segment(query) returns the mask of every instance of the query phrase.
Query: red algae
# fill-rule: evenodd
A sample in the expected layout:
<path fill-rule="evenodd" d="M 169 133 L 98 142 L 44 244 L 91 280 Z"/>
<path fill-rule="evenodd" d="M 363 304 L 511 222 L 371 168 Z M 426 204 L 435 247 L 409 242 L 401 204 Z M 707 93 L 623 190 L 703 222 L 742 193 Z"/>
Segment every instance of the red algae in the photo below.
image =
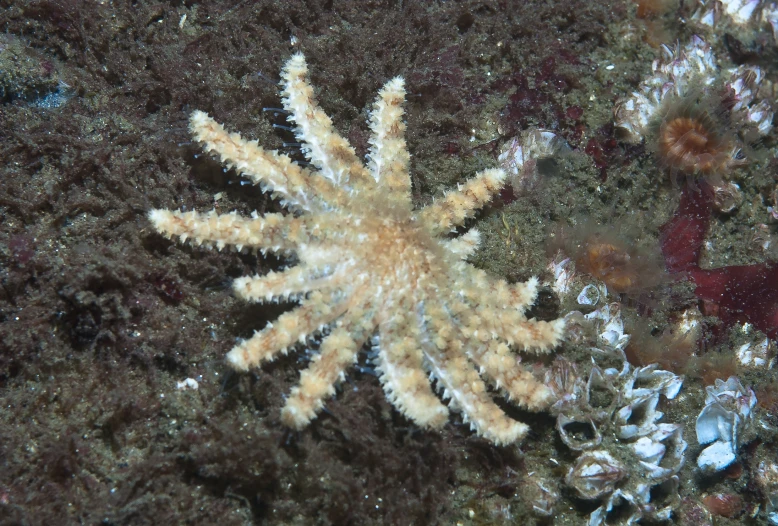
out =
<path fill-rule="evenodd" d="M 717 316 L 726 324 L 730 325 L 737 321 L 748 321 L 772 338 L 778 337 L 778 262 L 738 266 L 729 266 L 716 269 L 706 270 L 697 268 L 690 271 L 690 275 L 696 286 L 695 293 L 700 299 L 714 303 L 718 308 Z"/>
<path fill-rule="evenodd" d="M 736 517 L 741 514 L 744 508 L 743 499 L 738 495 L 726 493 L 718 493 L 703 497 L 702 501 L 709 511 L 715 515 L 730 518 Z"/>
<path fill-rule="evenodd" d="M 759 264 L 723 267 L 714 269 L 701 269 L 698 263 L 700 252 L 709 223 L 714 192 L 706 182 L 700 181 L 695 188 L 687 186 L 683 190 L 679 207 L 672 219 L 663 228 L 661 244 L 667 270 L 672 273 L 687 272 L 696 286 L 695 295 L 705 302 L 707 312 L 718 316 L 725 325 L 729 326 L 736 322 L 748 321 L 772 338 L 778 337 L 778 262 L 767 262 Z"/>
<path fill-rule="evenodd" d="M 662 227 L 661 247 L 665 260 L 666 269 L 672 273 L 687 271 L 697 267 L 701 249 L 708 228 L 714 193 L 710 185 L 702 181 L 694 189 L 687 187 L 683 190 L 678 208 L 670 221 Z"/>

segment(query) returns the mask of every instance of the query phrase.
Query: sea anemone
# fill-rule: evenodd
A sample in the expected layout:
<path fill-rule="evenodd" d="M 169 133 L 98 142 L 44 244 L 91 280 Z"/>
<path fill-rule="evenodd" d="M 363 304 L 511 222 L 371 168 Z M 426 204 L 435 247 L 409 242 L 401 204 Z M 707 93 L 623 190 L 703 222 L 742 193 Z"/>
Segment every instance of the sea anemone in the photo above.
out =
<path fill-rule="evenodd" d="M 638 229 L 623 225 L 616 227 L 612 224 L 601 225 L 591 220 L 585 220 L 575 227 L 560 229 L 553 237 L 554 241 L 550 247 L 552 254 L 560 249 L 575 262 L 575 271 L 585 273 L 602 282 L 615 293 L 639 294 L 662 282 L 666 276 L 662 263 L 661 257 L 655 245 L 641 242 Z"/>
<path fill-rule="evenodd" d="M 684 173 L 688 177 L 718 173 L 742 162 L 738 152 L 741 142 L 746 145 L 756 142 L 770 132 L 774 113 L 770 101 L 757 97 L 764 75 L 760 67 L 743 65 L 729 69 L 721 69 L 711 46 L 698 36 L 694 36 L 687 45 L 661 46 L 661 56 L 652 62 L 651 72 L 631 95 L 617 100 L 614 109 L 614 124 L 621 140 L 631 144 L 639 144 L 645 139 L 657 152 L 664 166 L 677 174 Z"/>
<path fill-rule="evenodd" d="M 721 98 L 708 94 L 695 93 L 682 97 L 671 97 L 666 100 L 651 127 L 646 143 L 654 152 L 661 167 L 668 171 L 674 182 L 683 176 L 692 181 L 702 176 L 717 183 L 732 169 L 745 163 L 734 135 L 728 131 Z"/>

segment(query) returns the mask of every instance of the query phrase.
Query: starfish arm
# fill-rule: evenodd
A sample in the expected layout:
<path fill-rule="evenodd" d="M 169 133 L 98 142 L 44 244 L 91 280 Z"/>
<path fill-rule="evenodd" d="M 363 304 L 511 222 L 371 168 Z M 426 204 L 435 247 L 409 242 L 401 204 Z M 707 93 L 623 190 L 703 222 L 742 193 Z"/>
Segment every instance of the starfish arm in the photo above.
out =
<path fill-rule="evenodd" d="M 380 375 L 379 378 L 390 402 L 419 426 L 424 427 L 440 428 L 448 421 L 449 411 L 440 401 L 433 391 L 423 367 L 423 353 L 419 346 L 418 340 L 413 335 L 418 336 L 419 328 L 409 310 L 398 309 L 394 317 L 380 324 L 379 329 L 380 336 L 376 338 L 375 346 L 378 351 L 376 359 L 376 368 Z"/>
<path fill-rule="evenodd" d="M 214 211 L 203 213 L 193 211 L 186 212 L 158 209 L 149 211 L 149 220 L 157 231 L 169 237 L 177 235 L 182 243 L 191 238 L 197 245 L 215 243 L 217 248 L 221 249 L 226 245 L 235 245 L 239 250 L 244 247 L 259 248 L 264 250 L 281 251 L 293 250 L 301 243 L 307 242 L 310 237 L 309 231 L 314 230 L 310 216 L 295 217 L 278 214 L 268 214 L 247 219 L 234 212 L 226 214 L 219 214 Z"/>
<path fill-rule="evenodd" d="M 486 385 L 467 359 L 457 356 L 445 349 L 440 349 L 434 345 L 424 350 L 433 375 L 443 388 L 443 398 L 450 399 L 449 406 L 462 413 L 463 420 L 471 425 L 478 435 L 494 443 L 503 445 L 515 442 L 521 439 L 527 434 L 529 426 L 508 417 L 494 402 L 486 391 Z"/>
<path fill-rule="evenodd" d="M 348 310 L 348 301 L 338 301 L 333 294 L 318 291 L 314 291 L 295 309 L 280 316 L 274 324 L 270 324 L 247 340 L 242 341 L 227 354 L 227 361 L 235 369 L 239 371 L 246 371 L 266 361 L 272 360 L 279 352 L 286 354 L 288 348 L 298 342 L 304 342 L 308 336 L 334 321 Z"/>
<path fill-rule="evenodd" d="M 312 174 L 310 171 L 296 164 L 286 155 L 264 150 L 254 141 L 247 141 L 237 133 L 229 133 L 205 113 L 201 111 L 194 111 L 190 118 L 190 129 L 196 140 L 204 144 L 205 151 L 218 154 L 222 163 L 244 175 L 260 186 L 263 190 L 280 197 L 283 205 L 289 208 L 315 211 L 340 206 L 349 201 L 347 194 L 328 181 Z"/>
<path fill-rule="evenodd" d="M 480 244 L 481 237 L 480 232 L 474 228 L 468 231 L 464 234 L 454 239 L 442 241 L 444 248 L 458 259 L 461 260 L 466 260 L 474 254 Z"/>
<path fill-rule="evenodd" d="M 471 427 L 476 430 L 477 434 L 496 444 L 508 444 L 520 440 L 527 434 L 529 426 L 508 417 L 494 402 L 489 395 L 485 384 L 466 356 L 460 332 L 455 329 L 456 325 L 441 305 L 429 307 L 424 314 L 426 337 L 422 339 L 423 351 L 431 373 L 438 381 L 443 390 L 443 399 L 450 399 L 449 405 L 462 413 L 463 420 L 470 423 Z"/>
<path fill-rule="evenodd" d="M 307 425 L 323 407 L 323 400 L 335 395 L 335 385 L 343 379 L 345 369 L 357 360 L 358 352 L 365 340 L 357 341 L 352 337 L 351 331 L 344 327 L 338 327 L 325 337 L 321 344 L 319 353 L 314 356 L 308 368 L 301 373 L 299 385 L 293 388 L 286 402 L 281 414 L 282 422 L 289 427 L 299 430 Z"/>
<path fill-rule="evenodd" d="M 518 310 L 522 314 L 536 299 L 539 287 L 539 281 L 535 276 L 524 282 L 509 284 L 502 280 L 492 280 L 484 271 L 464 262 L 459 267 L 466 279 L 467 286 L 462 289 L 461 293 L 470 305 L 487 305 L 497 308 Z"/>
<path fill-rule="evenodd" d="M 548 408 L 553 398 L 553 393 L 547 386 L 540 382 L 528 371 L 521 366 L 519 357 L 514 354 L 506 344 L 492 339 L 487 346 L 474 344 L 473 348 L 479 349 L 468 356 L 480 369 L 480 373 L 490 379 L 495 386 L 507 394 L 508 399 L 529 409 L 536 411 Z"/>
<path fill-rule="evenodd" d="M 337 186 L 358 190 L 368 190 L 375 187 L 375 182 L 356 155 L 355 151 L 343 137 L 338 134 L 329 118 L 314 100 L 313 90 L 307 80 L 308 69 L 303 55 L 299 53 L 292 56 L 282 70 L 282 101 L 285 109 L 291 113 L 289 120 L 296 124 L 295 135 L 302 144 L 303 151 L 323 176 Z"/>
<path fill-rule="evenodd" d="M 473 336 L 482 341 L 497 338 L 505 340 L 511 346 L 523 351 L 529 351 L 539 354 L 547 354 L 562 341 L 566 321 L 562 318 L 551 321 L 541 321 L 534 319 L 526 319 L 522 313 L 512 310 L 497 309 L 490 307 L 485 307 L 476 315 L 471 315 L 466 321 L 463 329 L 468 337 Z"/>
<path fill-rule="evenodd" d="M 368 168 L 380 187 L 388 191 L 389 197 L 402 202 L 410 204 L 410 194 L 411 184 L 409 172 L 409 155 L 404 137 L 405 125 L 402 120 L 403 112 L 402 104 L 405 98 L 404 80 L 400 77 L 396 77 L 388 82 L 380 92 L 371 112 L 370 119 L 371 135 Z"/>
<path fill-rule="evenodd" d="M 279 272 L 271 271 L 262 276 L 256 275 L 252 277 L 246 276 L 235 279 L 233 283 L 233 289 L 238 296 L 247 301 L 254 302 L 281 301 L 289 301 L 302 294 L 315 290 L 326 290 L 335 286 L 340 282 L 339 277 L 341 273 L 335 274 L 328 270 L 303 264 L 299 264 Z"/>
<path fill-rule="evenodd" d="M 449 232 L 455 227 L 461 225 L 468 218 L 472 217 L 475 211 L 481 208 L 503 187 L 506 176 L 505 170 L 500 169 L 489 169 L 478 173 L 475 177 L 462 185 L 457 190 L 449 192 L 441 199 L 437 200 L 430 205 L 421 210 L 422 218 L 437 235 Z"/>

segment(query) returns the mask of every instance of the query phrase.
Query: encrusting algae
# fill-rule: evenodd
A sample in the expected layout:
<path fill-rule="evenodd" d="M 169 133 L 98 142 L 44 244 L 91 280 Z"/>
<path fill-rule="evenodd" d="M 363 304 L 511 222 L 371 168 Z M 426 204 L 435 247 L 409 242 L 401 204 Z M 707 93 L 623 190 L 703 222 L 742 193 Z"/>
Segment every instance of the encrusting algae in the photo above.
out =
<path fill-rule="evenodd" d="M 234 280 L 234 291 L 247 301 L 298 300 L 300 305 L 232 349 L 226 357 L 234 370 L 247 371 L 320 334 L 320 346 L 282 410 L 283 423 L 297 430 L 307 425 L 318 413 L 366 342 L 376 349 L 375 365 L 388 398 L 401 412 L 422 427 L 439 428 L 448 421 L 448 409 L 434 394 L 430 381 L 434 381 L 449 404 L 481 436 L 497 444 L 513 443 L 528 434 L 529 426 L 508 417 L 492 400 L 482 376 L 512 401 L 531 410 L 547 410 L 554 398 L 552 391 L 525 369 L 511 348 L 538 353 L 549 353 L 561 340 L 565 326 L 562 318 L 550 322 L 527 319 L 524 313 L 538 293 L 538 279 L 512 284 L 491 278 L 465 261 L 479 246 L 479 234 L 474 228 L 457 238 L 448 237 L 501 189 L 507 176 L 502 169 L 488 169 L 425 208 L 413 210 L 402 104 L 405 97 L 403 78 L 391 79 L 379 93 L 370 116 L 371 145 L 366 166 L 358 159 L 353 148 L 335 130 L 329 117 L 315 104 L 303 54 L 295 54 L 287 63 L 282 73 L 283 103 L 296 127 L 295 133 L 314 169 L 298 166 L 286 155 L 268 151 L 234 133 L 228 133 L 205 113 L 195 110 L 190 119 L 191 132 L 204 148 L 275 196 L 294 214 L 268 214 L 249 218 L 228 214 L 152 210 L 148 217 L 158 232 L 202 244 L 295 253 L 299 264 L 285 270 Z"/>

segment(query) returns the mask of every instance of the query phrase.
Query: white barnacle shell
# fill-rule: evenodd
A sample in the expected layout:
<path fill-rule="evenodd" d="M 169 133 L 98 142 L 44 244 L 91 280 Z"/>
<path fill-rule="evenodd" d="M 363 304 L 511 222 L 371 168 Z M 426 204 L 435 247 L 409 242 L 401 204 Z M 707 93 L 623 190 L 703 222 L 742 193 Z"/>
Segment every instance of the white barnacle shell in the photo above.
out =
<path fill-rule="evenodd" d="M 741 365 L 752 367 L 761 367 L 768 366 L 772 349 L 770 338 L 766 338 L 760 343 L 756 344 L 749 342 L 742 344 L 736 351 L 736 355 Z"/>
<path fill-rule="evenodd" d="M 597 304 L 601 296 L 599 288 L 596 285 L 590 284 L 584 287 L 579 294 L 577 298 L 578 305 L 590 305 L 592 306 Z"/>
<path fill-rule="evenodd" d="M 538 175 L 537 166 L 537 161 L 551 157 L 568 145 L 555 133 L 548 130 L 536 128 L 531 128 L 522 132 L 519 137 L 516 137 L 509 141 L 503 150 L 498 156 L 499 165 L 508 173 L 511 186 L 517 191 L 526 190 L 531 187 Z"/>
<path fill-rule="evenodd" d="M 773 34 L 775 40 L 778 41 L 778 4 L 774 3 L 771 3 L 763 7 L 762 14 L 762 18 L 763 22 L 767 23 L 771 26 Z"/>
<path fill-rule="evenodd" d="M 657 364 L 652 364 L 634 370 L 625 386 L 625 390 L 629 392 L 629 396 L 634 397 L 644 396 L 650 393 L 655 393 L 664 395 L 668 399 L 674 399 L 678 394 L 683 384 L 684 378 L 666 370 L 659 370 Z"/>
<path fill-rule="evenodd" d="M 762 0 L 718 0 L 722 7 L 724 12 L 730 17 L 735 24 L 740 25 L 745 25 L 749 23 Z"/>
<path fill-rule="evenodd" d="M 756 397 L 752 389 L 746 389 L 736 377 L 731 377 L 726 381 L 717 379 L 714 385 L 706 387 L 706 404 L 698 416 L 695 427 L 698 443 L 702 445 L 709 444 L 700 454 L 697 460 L 698 467 L 706 471 L 718 471 L 733 463 L 736 459 L 736 454 L 738 446 L 738 436 L 745 424 L 751 419 L 752 410 L 756 403 Z"/>
<path fill-rule="evenodd" d="M 657 465 L 664 456 L 667 448 L 660 442 L 655 441 L 648 437 L 642 437 L 633 443 L 629 445 L 641 460 L 650 464 Z"/>
<path fill-rule="evenodd" d="M 564 414 L 560 414 L 557 419 L 556 426 L 562 440 L 565 444 L 573 450 L 584 450 L 591 449 L 600 445 L 603 438 L 598 425 L 591 419 L 570 417 Z M 572 433 L 573 423 L 580 427 L 591 430 L 583 434 Z"/>
<path fill-rule="evenodd" d="M 531 128 L 522 132 L 520 136 L 512 139 L 498 156 L 498 161 L 503 169 L 511 175 L 520 175 L 524 169 L 526 163 L 536 159 L 544 159 L 552 156 L 564 145 L 564 141 L 551 131 L 537 128 Z"/>
<path fill-rule="evenodd" d="M 601 340 L 605 342 L 609 348 L 620 350 L 627 346 L 629 339 L 629 335 L 624 333 L 624 327 L 621 315 L 621 308 L 619 303 L 611 303 L 602 306 L 584 317 L 589 320 L 601 320 L 603 323 L 602 329 L 599 336 Z"/>
<path fill-rule="evenodd" d="M 724 16 L 737 26 L 746 26 L 754 19 L 757 9 L 764 0 L 699 0 L 700 7 L 692 14 L 691 19 L 699 24 L 714 28 Z"/>
<path fill-rule="evenodd" d="M 579 456 L 575 464 L 568 473 L 565 480 L 568 485 L 576 489 L 584 499 L 595 499 L 613 491 L 617 483 L 628 475 L 626 467 L 608 452 L 603 450 L 585 452 Z"/>
<path fill-rule="evenodd" d="M 570 264 L 572 260 L 568 257 L 564 257 L 563 253 L 559 251 L 551 262 L 548 264 L 547 269 L 554 277 L 554 281 L 551 285 L 552 289 L 560 296 L 566 295 L 569 291 L 575 274 L 574 270 Z"/>
<path fill-rule="evenodd" d="M 762 82 L 765 77 L 761 69 L 757 66 L 748 66 L 742 65 L 729 70 L 730 76 L 725 86 L 733 96 L 734 105 L 731 110 L 734 116 L 738 116 L 747 125 L 754 128 L 759 135 L 765 135 L 771 131 L 774 112 L 770 103 L 764 99 L 756 103 L 756 97 Z"/>
<path fill-rule="evenodd" d="M 639 498 L 634 494 L 617 489 L 609 497 L 601 507 L 590 514 L 588 526 L 597 526 L 604 524 L 608 521 L 608 514 L 615 508 L 619 508 L 619 516 L 624 518 L 619 522 L 628 525 L 637 523 L 643 515 L 639 502 Z"/>
<path fill-rule="evenodd" d="M 703 471 L 714 472 L 719 471 L 725 468 L 731 464 L 736 460 L 736 455 L 734 442 L 717 440 L 701 452 L 697 460 L 698 465 Z"/>
<path fill-rule="evenodd" d="M 557 486 L 556 481 L 545 479 L 538 476 L 533 476 L 533 472 L 528 477 L 527 484 L 522 486 L 522 492 L 527 501 L 531 504 L 533 512 L 540 517 L 552 517 L 555 513 L 555 508 L 560 496 Z"/>
<path fill-rule="evenodd" d="M 659 393 L 655 393 L 635 399 L 617 411 L 613 421 L 616 423 L 616 434 L 621 439 L 631 439 L 637 437 L 643 437 L 653 432 L 656 428 L 656 422 L 663 417 L 663 413 L 656 410 L 659 399 Z M 632 418 L 633 414 L 638 414 L 639 418 L 636 420 Z"/>

